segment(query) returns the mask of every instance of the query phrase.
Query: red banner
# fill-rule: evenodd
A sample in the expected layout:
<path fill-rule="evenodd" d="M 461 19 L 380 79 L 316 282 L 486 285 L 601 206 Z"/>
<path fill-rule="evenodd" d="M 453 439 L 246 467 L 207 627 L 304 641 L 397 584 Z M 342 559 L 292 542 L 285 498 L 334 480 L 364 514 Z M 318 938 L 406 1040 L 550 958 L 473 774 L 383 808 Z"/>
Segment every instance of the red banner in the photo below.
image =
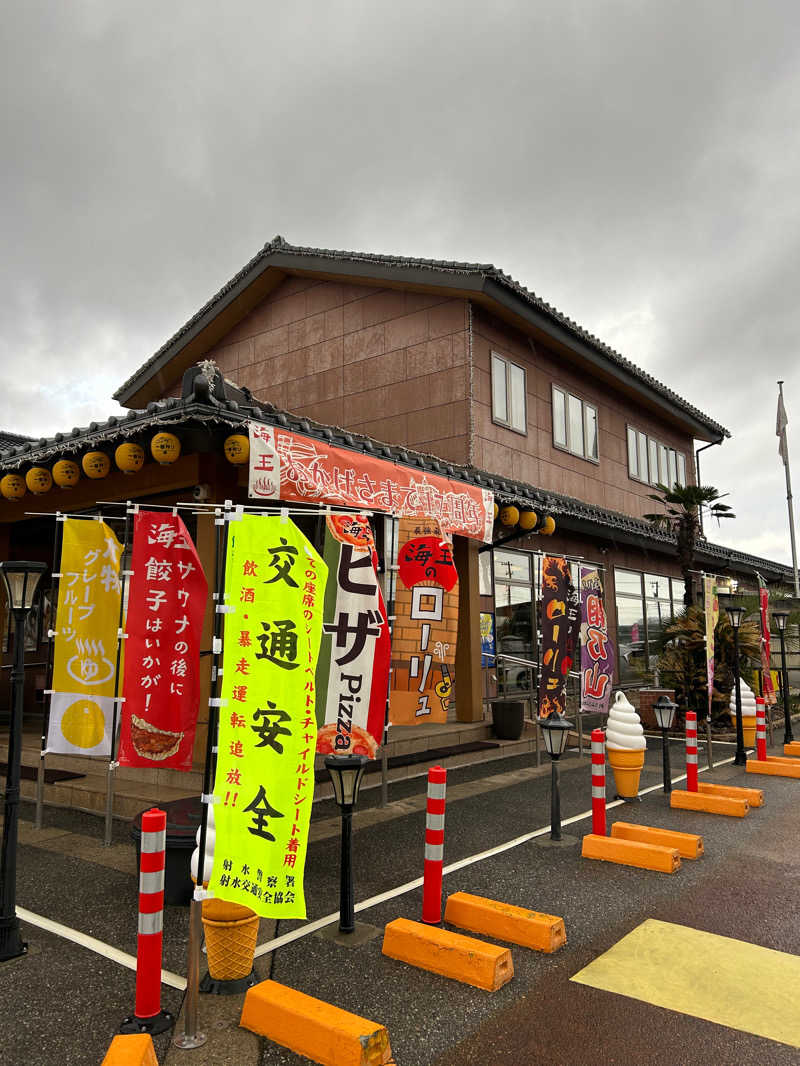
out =
<path fill-rule="evenodd" d="M 141 511 L 135 515 L 132 561 L 126 628 L 124 684 L 119 753 L 119 765 L 190 770 L 199 701 L 199 651 L 208 587 L 197 553 L 182 519 L 178 515 Z"/>
<path fill-rule="evenodd" d="M 777 699 L 771 673 L 771 649 L 769 619 L 769 594 L 767 588 L 759 587 L 759 597 L 761 632 L 761 659 L 763 696 L 767 705 L 776 705 Z"/>
<path fill-rule="evenodd" d="M 400 517 L 436 519 L 444 532 L 486 541 L 491 540 L 494 515 L 494 493 L 462 482 L 347 449 L 327 445 L 322 441 L 260 423 L 250 422 L 250 458 L 248 492 L 253 498 L 302 502 L 315 502 L 381 511 Z"/>

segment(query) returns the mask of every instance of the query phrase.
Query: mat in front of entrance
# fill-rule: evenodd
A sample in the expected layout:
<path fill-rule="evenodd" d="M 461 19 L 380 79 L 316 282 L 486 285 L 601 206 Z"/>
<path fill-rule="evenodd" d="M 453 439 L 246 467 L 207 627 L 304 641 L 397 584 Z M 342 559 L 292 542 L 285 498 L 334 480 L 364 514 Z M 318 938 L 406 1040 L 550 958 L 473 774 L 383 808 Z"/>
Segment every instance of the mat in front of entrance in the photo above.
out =
<path fill-rule="evenodd" d="M 74 780 L 84 777 L 86 775 L 58 769 L 49 769 L 45 768 L 45 783 L 50 784 Z M 33 767 L 22 765 L 20 771 L 22 779 L 29 780 L 36 780 L 37 776 L 37 769 Z M 8 764 L 4 762 L 0 762 L 0 777 L 5 778 L 8 771 Z"/>

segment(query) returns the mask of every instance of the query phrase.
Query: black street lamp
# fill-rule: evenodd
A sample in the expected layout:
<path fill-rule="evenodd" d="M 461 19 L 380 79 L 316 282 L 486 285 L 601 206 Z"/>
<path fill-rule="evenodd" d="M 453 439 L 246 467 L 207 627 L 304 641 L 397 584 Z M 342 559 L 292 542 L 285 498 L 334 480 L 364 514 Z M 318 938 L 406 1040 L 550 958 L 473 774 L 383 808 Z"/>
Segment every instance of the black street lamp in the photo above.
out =
<path fill-rule="evenodd" d="M 668 730 L 672 727 L 677 704 L 671 701 L 667 695 L 661 695 L 654 704 L 653 708 L 658 725 L 662 732 L 663 791 L 668 795 L 672 790 Z"/>
<path fill-rule="evenodd" d="M 550 840 L 558 842 L 562 841 L 561 826 L 559 769 L 558 761 L 565 750 L 569 732 L 574 725 L 554 710 L 547 718 L 538 721 L 542 731 L 546 750 L 551 759 L 551 827 Z"/>
<path fill-rule="evenodd" d="M 744 607 L 737 602 L 732 595 L 728 594 L 719 597 L 728 616 L 733 631 L 734 643 L 734 664 L 736 720 L 736 751 L 733 764 L 742 766 L 746 764 L 746 753 L 744 745 L 741 698 L 741 688 L 739 654 L 739 629 L 744 616 Z"/>
<path fill-rule="evenodd" d="M 790 612 L 783 610 L 777 610 L 773 609 L 772 614 L 773 619 L 778 629 L 780 642 L 782 682 L 784 710 L 784 745 L 794 741 L 791 723 L 789 682 L 785 648 L 785 632 Z"/>
<path fill-rule="evenodd" d="M 14 619 L 13 663 L 11 673 L 12 703 L 8 750 L 8 765 L 4 803 L 4 822 L 0 862 L 0 963 L 27 953 L 27 945 L 21 938 L 19 920 L 16 914 L 16 868 L 21 762 L 23 704 L 24 694 L 24 636 L 26 617 L 31 608 L 39 581 L 47 566 L 39 562 L 0 562 L 0 570 L 5 586 L 8 607 Z"/>
<path fill-rule="evenodd" d="M 325 757 L 325 764 L 332 781 L 336 802 L 340 808 L 342 821 L 340 872 L 340 911 L 339 932 L 343 934 L 352 934 L 355 930 L 353 881 L 352 870 L 352 812 L 357 802 L 359 789 L 365 768 L 369 761 L 366 756 L 344 755 L 345 756 L 329 755 Z"/>

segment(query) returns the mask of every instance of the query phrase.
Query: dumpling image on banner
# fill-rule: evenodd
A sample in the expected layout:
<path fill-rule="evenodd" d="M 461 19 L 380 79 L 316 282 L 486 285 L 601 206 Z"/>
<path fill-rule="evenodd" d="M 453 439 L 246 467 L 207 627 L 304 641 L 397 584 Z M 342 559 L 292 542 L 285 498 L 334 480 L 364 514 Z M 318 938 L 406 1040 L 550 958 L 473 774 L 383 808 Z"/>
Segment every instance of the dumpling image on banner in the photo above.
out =
<path fill-rule="evenodd" d="M 46 752 L 50 753 L 107 756 L 111 755 L 111 735 L 114 698 L 59 692 L 52 694 Z"/>

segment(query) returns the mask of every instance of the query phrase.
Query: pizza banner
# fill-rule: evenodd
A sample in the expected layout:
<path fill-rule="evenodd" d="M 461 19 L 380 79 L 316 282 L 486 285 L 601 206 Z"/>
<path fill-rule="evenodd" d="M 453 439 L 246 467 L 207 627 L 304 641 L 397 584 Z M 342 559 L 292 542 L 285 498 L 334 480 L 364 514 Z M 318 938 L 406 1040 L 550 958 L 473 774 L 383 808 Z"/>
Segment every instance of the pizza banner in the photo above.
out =
<path fill-rule="evenodd" d="M 392 640 L 392 665 L 390 703 L 390 720 L 393 725 L 411 725 L 425 722 L 444 723 L 453 698 L 456 646 L 458 627 L 458 578 L 452 552 L 452 544 L 444 537 L 438 521 L 433 516 L 422 519 L 399 519 L 398 578 L 394 608 L 395 617 Z"/>
<path fill-rule="evenodd" d="M 286 517 L 243 514 L 230 521 L 226 562 L 222 684 L 214 796 L 215 838 L 213 870 L 209 886 L 214 895 L 249 907 L 259 915 L 277 918 L 304 918 L 306 914 L 303 879 L 314 786 L 314 762 L 316 741 L 315 684 L 328 567 L 296 525 Z"/>
<path fill-rule="evenodd" d="M 110 527 L 99 520 L 66 518 L 63 523 L 63 532 L 53 657 L 53 676 L 46 752 L 110 757 L 115 687 L 121 587 L 120 566 L 122 547 Z"/>
<path fill-rule="evenodd" d="M 209 588 L 195 547 L 181 516 L 160 512 L 138 511 L 134 518 L 132 558 L 126 621 L 126 650 L 118 762 L 123 766 L 191 770 L 200 694 L 199 677 L 200 642 Z"/>
<path fill-rule="evenodd" d="M 432 517 L 448 535 L 457 534 L 487 542 L 491 540 L 494 517 L 494 493 L 442 475 L 420 472 L 392 461 L 352 450 L 328 445 L 323 441 L 257 422 L 249 422 L 250 447 L 248 493 L 251 498 L 309 503 L 324 503 L 357 509 L 362 508 L 420 520 Z"/>
<path fill-rule="evenodd" d="M 542 586 L 541 593 L 542 615 L 542 654 L 539 683 L 539 718 L 546 718 L 553 713 L 564 715 L 566 710 L 566 681 L 572 667 L 578 632 L 579 608 L 579 597 L 571 579 L 569 562 L 564 558 L 545 556 L 542 561 Z"/>
<path fill-rule="evenodd" d="M 759 574 L 759 597 L 761 640 L 761 668 L 763 697 L 766 705 L 775 705 L 777 701 L 776 690 L 772 679 L 771 666 L 771 645 L 769 615 L 769 593 Z"/>
<path fill-rule="evenodd" d="M 602 583 L 598 568 L 580 565 L 579 572 L 581 620 L 580 630 L 581 652 L 581 708 L 584 713 L 608 713 L 615 661 L 614 648 L 609 638 Z"/>
<path fill-rule="evenodd" d="M 385 722 L 391 648 L 387 612 L 377 576 L 377 555 L 369 519 L 362 515 L 327 516 L 324 555 L 329 575 L 325 596 L 323 631 L 316 678 L 318 732 L 316 749 L 320 754 L 363 755 L 374 758 L 382 741 Z"/>
<path fill-rule="evenodd" d="M 715 632 L 719 616 L 719 603 L 716 588 L 716 578 L 712 576 L 704 576 L 703 581 L 707 678 L 708 700 L 708 720 L 711 722 L 714 678 L 715 674 Z"/>

